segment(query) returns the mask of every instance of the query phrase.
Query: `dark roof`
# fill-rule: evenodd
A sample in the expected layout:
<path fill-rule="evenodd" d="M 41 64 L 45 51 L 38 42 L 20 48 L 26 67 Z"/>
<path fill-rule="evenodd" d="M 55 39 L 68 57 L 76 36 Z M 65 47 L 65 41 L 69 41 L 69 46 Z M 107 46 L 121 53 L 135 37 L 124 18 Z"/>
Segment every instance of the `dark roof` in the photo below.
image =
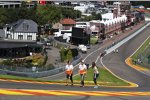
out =
<path fill-rule="evenodd" d="M 12 27 L 12 30 L 10 31 L 19 32 L 26 32 L 24 33 L 29 32 L 33 32 L 37 33 L 38 31 L 38 27 L 37 23 L 32 20 L 22 19 L 21 19 L 16 22 L 6 25 L 5 27 Z"/>
<path fill-rule="evenodd" d="M 29 41 L 28 42 L 22 41 L 17 41 L 13 40 L 13 41 L 4 40 L 0 40 L 0 49 L 4 48 L 2 49 L 10 48 L 14 48 L 27 47 L 28 46 L 29 47 L 33 47 L 31 46 L 36 47 L 40 46 L 42 45 L 38 44 L 34 41 L 35 42 Z"/>
<path fill-rule="evenodd" d="M 5 37 L 5 34 L 3 29 L 0 29 L 0 37 Z"/>
<path fill-rule="evenodd" d="M 72 19 L 68 18 L 66 18 L 60 21 L 61 24 L 67 24 L 72 25 L 77 23 Z"/>

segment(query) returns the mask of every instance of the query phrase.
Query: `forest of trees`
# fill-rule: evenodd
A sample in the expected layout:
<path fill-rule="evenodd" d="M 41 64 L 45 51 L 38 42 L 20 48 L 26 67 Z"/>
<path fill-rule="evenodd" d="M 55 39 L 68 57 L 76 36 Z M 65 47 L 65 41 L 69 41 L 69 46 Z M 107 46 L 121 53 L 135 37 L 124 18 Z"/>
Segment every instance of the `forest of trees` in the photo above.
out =
<path fill-rule="evenodd" d="M 5 24 L 11 23 L 18 20 L 19 19 L 31 19 L 38 23 L 38 25 L 43 25 L 47 23 L 55 23 L 60 21 L 61 19 L 66 18 L 73 18 L 71 19 L 81 18 L 81 12 L 73 9 L 74 8 L 67 8 L 59 7 L 52 5 L 38 5 L 38 6 L 36 5 L 32 8 L 27 8 L 22 5 L 22 7 L 20 8 L 9 8 L 11 9 L 5 8 L 0 8 L 0 25 L 1 29 Z"/>

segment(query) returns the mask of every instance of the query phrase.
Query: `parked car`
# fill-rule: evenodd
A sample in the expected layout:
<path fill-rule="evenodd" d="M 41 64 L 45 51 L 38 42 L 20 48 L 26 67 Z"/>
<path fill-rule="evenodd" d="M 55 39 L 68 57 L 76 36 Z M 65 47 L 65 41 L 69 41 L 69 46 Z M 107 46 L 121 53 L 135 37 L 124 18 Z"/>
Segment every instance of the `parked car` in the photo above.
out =
<path fill-rule="evenodd" d="M 86 45 L 87 49 L 90 49 L 92 47 L 90 46 L 92 45 L 88 44 Z"/>
<path fill-rule="evenodd" d="M 78 46 L 78 49 L 83 53 L 87 53 L 87 47 L 84 45 L 82 44 Z"/>

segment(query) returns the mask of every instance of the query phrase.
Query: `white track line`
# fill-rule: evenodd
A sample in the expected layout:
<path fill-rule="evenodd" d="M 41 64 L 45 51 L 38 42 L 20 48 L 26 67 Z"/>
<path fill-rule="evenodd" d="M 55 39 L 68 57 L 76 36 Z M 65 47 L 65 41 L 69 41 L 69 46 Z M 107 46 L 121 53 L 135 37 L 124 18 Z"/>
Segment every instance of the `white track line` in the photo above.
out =
<path fill-rule="evenodd" d="M 96 52 L 100 50 L 103 48 L 103 46 L 98 48 L 98 49 L 90 53 L 90 54 L 87 55 L 83 60 L 85 61 L 87 58 Z M 64 71 L 60 73 L 54 75 L 48 76 L 47 77 L 55 77 L 56 76 L 64 73 Z M 78 63 L 77 65 L 74 66 L 75 69 L 77 66 L 79 66 L 80 63 Z M 78 74 L 75 74 L 74 76 L 78 75 Z M 99 58 L 97 58 L 98 60 Z M 46 78 L 45 76 L 44 78 Z M 96 60 L 97 63 L 97 60 Z M 98 57 L 99 57 L 99 56 Z"/>
<path fill-rule="evenodd" d="M 134 55 L 142 46 L 150 37 L 150 36 L 138 47 L 139 48 L 135 50 L 137 51 L 132 52 L 134 53 L 130 55 L 130 57 Z"/>
<path fill-rule="evenodd" d="M 100 61 L 103 67 L 113 75 L 119 79 L 123 81 L 128 83 L 133 84 L 137 87 L 140 86 L 136 83 L 130 82 L 120 77 L 115 74 L 109 69 L 104 65 L 103 60 L 103 56 L 102 58 L 101 56 Z M 107 55 L 106 53 L 105 57 Z"/>

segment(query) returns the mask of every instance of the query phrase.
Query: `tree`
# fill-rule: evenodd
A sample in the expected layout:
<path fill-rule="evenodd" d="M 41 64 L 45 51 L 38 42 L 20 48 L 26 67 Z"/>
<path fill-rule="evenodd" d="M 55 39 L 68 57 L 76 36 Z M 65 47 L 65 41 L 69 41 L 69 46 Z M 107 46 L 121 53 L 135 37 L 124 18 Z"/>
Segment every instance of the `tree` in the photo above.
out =
<path fill-rule="evenodd" d="M 21 7 L 24 8 L 26 7 L 27 2 L 23 1 L 21 3 Z"/>
<path fill-rule="evenodd" d="M 98 20 L 102 20 L 102 17 L 100 13 L 98 13 L 97 15 L 96 13 L 95 19 Z"/>
<path fill-rule="evenodd" d="M 0 27 L 3 27 L 7 22 L 7 10 L 2 8 L 0 8 Z"/>
<path fill-rule="evenodd" d="M 50 23 L 55 23 L 59 22 L 62 18 L 71 18 L 75 19 L 76 18 L 80 18 L 81 16 L 81 12 L 73 9 L 74 8 L 57 7 L 59 6 L 51 5 L 37 5 L 35 4 L 33 8 L 26 8 L 25 5 L 26 5 L 24 1 L 21 8 L 8 9 L 4 8 L 0 8 L 0 26 L 2 26 L 6 24 L 7 23 L 11 23 L 16 21 L 20 19 L 31 19 L 36 22 L 40 25 L 44 25 L 48 23 L 50 21 L 52 22 Z"/>
<path fill-rule="evenodd" d="M 72 51 L 69 49 L 66 56 L 67 56 L 67 60 L 71 60 L 73 56 L 72 55 Z"/>
<path fill-rule="evenodd" d="M 60 55 L 62 63 L 65 59 L 65 50 L 63 46 L 60 51 Z"/>
<path fill-rule="evenodd" d="M 93 16 L 86 16 L 82 19 L 85 21 L 91 21 L 93 18 Z"/>
<path fill-rule="evenodd" d="M 76 18 L 81 18 L 81 14 L 82 16 L 81 11 L 77 10 L 75 10 L 73 11 L 74 15 L 73 13 L 75 19 Z"/>
<path fill-rule="evenodd" d="M 96 12 L 92 12 L 93 19 L 96 20 L 102 20 L 102 17 L 100 13 L 96 14 Z"/>

